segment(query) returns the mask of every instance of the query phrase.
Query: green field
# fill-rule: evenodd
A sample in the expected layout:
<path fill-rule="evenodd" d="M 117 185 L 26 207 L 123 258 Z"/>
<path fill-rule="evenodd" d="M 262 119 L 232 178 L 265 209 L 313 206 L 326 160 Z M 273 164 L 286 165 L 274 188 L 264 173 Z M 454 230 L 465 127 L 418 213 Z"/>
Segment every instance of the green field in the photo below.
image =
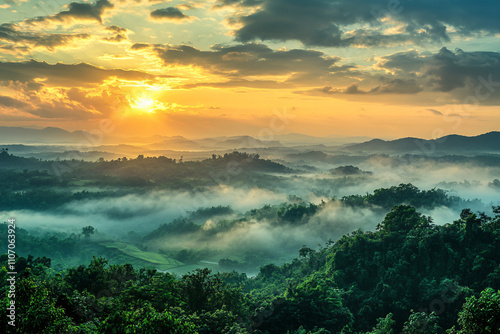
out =
<path fill-rule="evenodd" d="M 120 263 L 129 263 L 143 267 L 153 267 L 162 270 L 167 270 L 178 267 L 183 266 L 183 263 L 172 258 L 167 257 L 161 254 L 141 250 L 135 246 L 123 242 L 111 241 L 102 241 L 96 243 L 100 245 L 117 252 L 117 254 L 114 258 L 114 260 L 123 260 L 125 261 Z"/>

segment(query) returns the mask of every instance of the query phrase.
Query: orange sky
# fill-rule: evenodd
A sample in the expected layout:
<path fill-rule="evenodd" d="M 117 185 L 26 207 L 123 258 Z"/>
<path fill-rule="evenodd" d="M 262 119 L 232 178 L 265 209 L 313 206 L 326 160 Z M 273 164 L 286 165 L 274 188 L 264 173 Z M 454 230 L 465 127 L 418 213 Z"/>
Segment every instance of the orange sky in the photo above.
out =
<path fill-rule="evenodd" d="M 112 121 L 116 135 L 181 135 L 192 138 L 245 134 L 269 138 L 276 134 L 297 133 L 319 136 L 364 136 L 388 138 L 411 136 L 429 138 L 454 133 L 474 135 L 499 129 L 500 77 L 499 28 L 493 15 L 498 11 L 496 4 L 489 13 L 471 10 L 467 27 L 455 15 L 455 6 L 464 11 L 470 5 L 464 1 L 454 2 L 453 9 L 446 0 L 433 9 L 435 20 L 427 15 L 423 0 L 391 10 L 384 1 L 367 1 L 364 8 L 352 8 L 349 1 L 331 2 L 324 0 L 313 0 L 282 8 L 282 0 L 201 1 L 121 0 L 39 2 L 25 1 L 7 1 L 0 9 L 0 126 L 55 126 L 70 130 L 93 130 L 104 120 Z M 354 0 L 360 7 L 365 0 Z"/>

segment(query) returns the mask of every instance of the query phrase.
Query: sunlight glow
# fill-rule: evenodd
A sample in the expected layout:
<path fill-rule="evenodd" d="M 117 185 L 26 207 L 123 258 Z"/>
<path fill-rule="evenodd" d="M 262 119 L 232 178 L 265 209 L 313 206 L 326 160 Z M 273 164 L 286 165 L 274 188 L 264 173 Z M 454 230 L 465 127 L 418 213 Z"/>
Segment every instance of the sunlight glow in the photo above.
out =
<path fill-rule="evenodd" d="M 157 108 L 162 104 L 150 97 L 144 96 L 136 98 L 130 98 L 130 105 L 133 109 L 137 109 L 144 112 L 151 113 L 155 113 Z"/>
<path fill-rule="evenodd" d="M 132 107 L 140 109 L 147 109 L 152 107 L 155 105 L 155 101 L 151 99 L 147 98 L 141 98 L 143 99 L 135 100 L 134 99 L 135 105 L 132 106 Z"/>

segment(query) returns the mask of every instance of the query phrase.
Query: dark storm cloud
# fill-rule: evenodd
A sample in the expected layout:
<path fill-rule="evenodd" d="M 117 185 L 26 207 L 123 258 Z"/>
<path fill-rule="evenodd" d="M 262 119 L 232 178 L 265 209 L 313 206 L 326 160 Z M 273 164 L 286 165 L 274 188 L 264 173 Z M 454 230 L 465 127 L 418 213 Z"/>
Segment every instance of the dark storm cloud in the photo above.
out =
<path fill-rule="evenodd" d="M 40 33 L 21 30 L 18 25 L 12 24 L 2 24 L 0 27 L 0 40 L 10 43 L 19 44 L 24 44 L 30 47 L 43 47 L 50 51 L 54 51 L 56 48 L 66 46 L 75 42 L 76 41 L 90 38 L 92 35 L 81 33 L 80 34 Z"/>
<path fill-rule="evenodd" d="M 241 7 L 256 6 L 257 10 L 249 14 L 239 14 L 228 21 L 243 25 L 235 31 L 236 39 L 245 42 L 256 40 L 297 40 L 308 46 L 326 46 L 337 47 L 353 45 L 382 46 L 405 42 L 419 43 L 433 41 L 450 41 L 450 33 L 446 26 L 454 26 L 457 34 L 464 35 L 480 32 L 493 33 L 500 32 L 500 7 L 496 0 L 488 0 L 477 2 L 462 0 L 444 0 L 440 1 L 428 0 L 401 1 L 397 0 L 278 0 L 246 1 L 220 0 L 218 6 L 237 6 Z M 388 35 L 377 29 L 384 25 L 381 20 L 388 17 L 398 24 L 404 24 L 404 29 L 398 33 Z M 348 26 L 357 24 L 364 26 L 354 32 L 346 33 Z"/>
<path fill-rule="evenodd" d="M 167 65 L 192 65 L 202 67 L 216 74 L 221 74 L 230 77 L 237 77 L 253 75 L 285 75 L 293 73 L 314 73 L 321 75 L 335 71 L 335 63 L 341 59 L 337 57 L 330 57 L 321 51 L 296 49 L 290 50 L 273 50 L 262 44 L 250 43 L 240 45 L 230 46 L 214 45 L 210 51 L 203 51 L 187 45 L 171 46 L 151 46 L 158 56 Z M 147 46 L 141 45 L 133 45 L 132 49 L 140 50 Z"/>
<path fill-rule="evenodd" d="M 61 63 L 53 64 L 32 60 L 27 62 L 0 62 L 0 81 L 11 81 L 30 82 L 36 78 L 47 78 L 46 84 L 50 85 L 67 87 L 70 86 L 85 86 L 89 84 L 99 83 L 108 78 L 114 76 L 122 79 L 131 80 L 152 80 L 158 77 L 142 72 L 117 69 L 103 69 L 84 63 L 70 65 Z"/>
<path fill-rule="evenodd" d="M 67 20 L 88 21 L 96 21 L 102 24 L 102 16 L 106 10 L 114 7 L 114 5 L 107 0 L 98 0 L 93 4 L 87 3 L 73 2 L 68 5 L 68 10 L 60 12 L 56 14 L 49 16 L 36 17 L 36 18 L 27 20 L 28 23 L 51 21 L 57 21 L 62 22 Z"/>
<path fill-rule="evenodd" d="M 174 7 L 167 7 L 169 8 L 157 9 L 153 10 L 150 14 L 151 18 L 159 20 L 180 20 L 189 19 L 190 17 L 181 12 L 178 8 Z"/>

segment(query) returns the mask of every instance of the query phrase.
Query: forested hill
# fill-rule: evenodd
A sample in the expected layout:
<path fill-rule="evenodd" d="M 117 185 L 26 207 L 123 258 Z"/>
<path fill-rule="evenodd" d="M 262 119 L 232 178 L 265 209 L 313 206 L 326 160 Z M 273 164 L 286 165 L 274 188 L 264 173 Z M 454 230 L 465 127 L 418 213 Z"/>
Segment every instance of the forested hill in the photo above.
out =
<path fill-rule="evenodd" d="M 244 169 L 245 172 L 253 171 L 268 172 L 290 172 L 288 168 L 278 163 L 263 159 L 257 154 L 252 154 L 236 151 L 222 155 L 217 155 L 213 154 L 210 158 L 200 161 L 187 161 L 172 159 L 164 156 L 152 157 L 146 157 L 143 155 L 138 155 L 136 159 L 123 158 L 107 161 L 101 158 L 94 162 L 86 161 L 80 158 L 75 150 L 75 155 L 67 154 L 75 159 L 57 161 L 43 160 L 32 158 L 27 158 L 16 156 L 8 151 L 8 149 L 2 149 L 0 152 L 0 168 L 19 169 L 47 169 L 50 173 L 63 174 L 72 171 L 85 172 L 88 174 L 92 174 L 96 172 L 105 172 L 117 175 L 130 174 L 133 168 L 138 175 L 158 169 L 162 172 L 172 172 L 182 169 L 185 174 L 191 173 L 200 174 L 202 170 L 221 169 L 221 168 L 229 170 L 233 173 L 239 169 Z"/>
<path fill-rule="evenodd" d="M 84 180 L 88 184 L 99 186 L 158 186 L 174 188 L 189 187 L 194 181 L 196 186 L 215 185 L 232 181 L 244 181 L 255 177 L 255 173 L 290 173 L 292 170 L 281 164 L 261 158 L 258 154 L 251 154 L 240 152 L 225 153 L 224 155 L 213 155 L 209 158 L 201 161 L 187 161 L 172 159 L 164 156 L 152 157 L 145 157 L 141 155 L 134 159 L 122 158 L 108 161 L 103 159 L 93 162 L 76 159 L 71 160 L 51 161 L 19 157 L 3 149 L 0 153 L 0 169 L 29 171 L 36 170 L 43 171 L 51 177 L 45 180 L 46 186 L 56 186 L 61 185 L 66 186 L 72 182 Z"/>
<path fill-rule="evenodd" d="M 493 207 L 494 217 L 464 209 L 459 219 L 444 226 L 435 226 L 430 218 L 422 215 L 409 205 L 399 205 L 392 209 L 374 232 L 356 231 L 317 251 L 305 246 L 299 250 L 299 257 L 283 266 L 265 265 L 254 279 L 235 272 L 216 274 L 204 269 L 179 277 L 146 269 L 136 270 L 129 265 L 108 265 L 106 260 L 97 257 L 87 266 L 81 266 L 56 275 L 50 268 L 50 258 L 17 258 L 16 306 L 17 328 L 7 327 L 7 307 L 1 308 L 0 320 L 9 333 L 106 333 L 243 334 L 247 333 L 268 334 L 393 334 L 398 333 L 451 334 L 498 333 L 500 326 L 500 207 Z M 3 304 L 7 305 L 7 271 L 5 266 L 0 270 Z M 0 259 L 6 264 L 7 254 Z"/>

